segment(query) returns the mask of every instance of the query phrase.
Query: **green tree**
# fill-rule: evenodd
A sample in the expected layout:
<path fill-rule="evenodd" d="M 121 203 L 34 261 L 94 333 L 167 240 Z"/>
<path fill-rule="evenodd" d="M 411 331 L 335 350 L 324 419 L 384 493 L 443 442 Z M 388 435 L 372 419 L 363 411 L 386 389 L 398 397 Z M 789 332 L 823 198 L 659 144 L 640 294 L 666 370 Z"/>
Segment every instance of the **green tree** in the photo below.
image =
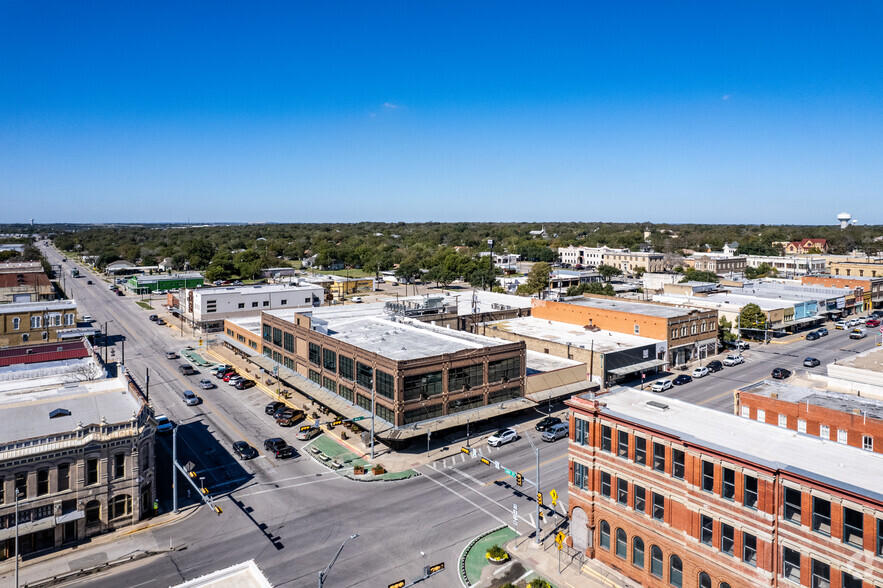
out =
<path fill-rule="evenodd" d="M 234 257 L 234 263 L 240 277 L 244 279 L 255 279 L 260 275 L 262 270 L 269 266 L 268 259 L 255 249 L 248 249 L 238 253 Z"/>
<path fill-rule="evenodd" d="M 771 276 L 776 276 L 779 272 L 768 263 L 762 263 L 757 267 L 745 267 L 745 277 L 749 279 L 754 279 Z"/>
<path fill-rule="evenodd" d="M 719 281 L 719 277 L 714 272 L 706 271 L 698 271 L 691 267 L 686 267 L 683 272 L 685 277 L 681 281 L 681 283 L 692 281 L 703 282 L 712 282 L 716 283 Z"/>
<path fill-rule="evenodd" d="M 618 268 L 606 264 L 602 264 L 597 267 L 597 271 L 599 272 L 601 276 L 606 282 L 610 282 L 613 277 L 621 275 L 622 271 Z"/>
<path fill-rule="evenodd" d="M 765 333 L 767 326 L 767 318 L 759 306 L 753 303 L 746 304 L 740 313 L 739 318 L 738 325 L 740 333 L 747 330 L 756 332 L 761 331 Z"/>
<path fill-rule="evenodd" d="M 638 267 L 633 268 L 632 272 L 635 277 L 640 279 L 646 272 L 646 268 L 640 266 Z"/>
<path fill-rule="evenodd" d="M 718 335 L 719 339 L 722 344 L 732 341 L 736 339 L 736 335 L 732 331 L 732 323 L 724 317 L 721 317 L 719 323 Z"/>
<path fill-rule="evenodd" d="M 539 262 L 534 264 L 527 276 L 527 281 L 518 287 L 516 292 L 520 295 L 528 295 L 539 294 L 549 287 L 549 281 L 551 270 L 551 264 L 544 262 Z"/>
<path fill-rule="evenodd" d="M 419 277 L 421 277 L 420 266 L 416 258 L 412 256 L 406 257 L 408 258 L 403 259 L 399 266 L 395 271 L 395 276 L 409 283 L 411 283 Z"/>

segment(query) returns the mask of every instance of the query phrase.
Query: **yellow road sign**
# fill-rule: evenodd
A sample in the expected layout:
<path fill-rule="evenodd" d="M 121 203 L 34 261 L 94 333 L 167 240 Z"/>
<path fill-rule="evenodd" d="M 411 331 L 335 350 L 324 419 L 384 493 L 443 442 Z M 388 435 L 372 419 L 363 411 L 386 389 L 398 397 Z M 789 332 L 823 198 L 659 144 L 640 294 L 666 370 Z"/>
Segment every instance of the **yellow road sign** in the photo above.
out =
<path fill-rule="evenodd" d="M 558 497 L 557 490 L 553 489 L 549 491 L 550 498 L 551 496 L 553 506 L 555 505 Z"/>

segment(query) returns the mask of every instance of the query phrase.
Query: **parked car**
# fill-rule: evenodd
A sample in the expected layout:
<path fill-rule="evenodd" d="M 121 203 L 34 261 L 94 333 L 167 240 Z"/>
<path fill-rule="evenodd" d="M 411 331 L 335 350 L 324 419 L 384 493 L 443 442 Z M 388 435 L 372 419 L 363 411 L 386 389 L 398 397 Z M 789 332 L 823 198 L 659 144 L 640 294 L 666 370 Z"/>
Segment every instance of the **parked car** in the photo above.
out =
<path fill-rule="evenodd" d="M 283 418 L 285 414 L 291 415 L 298 410 L 298 409 L 287 406 L 283 404 L 282 406 L 277 409 L 273 415 L 275 419 Z"/>
<path fill-rule="evenodd" d="M 185 390 L 182 394 L 185 404 L 189 406 L 197 405 L 200 403 L 200 399 L 193 391 L 189 390 Z"/>
<path fill-rule="evenodd" d="M 166 354 L 166 358 L 169 359 L 176 359 L 179 357 L 177 353 L 173 351 L 167 351 Z"/>
<path fill-rule="evenodd" d="M 673 381 L 673 385 L 683 385 L 689 383 L 693 381 L 693 378 L 689 375 L 683 374 L 676 377 Z"/>
<path fill-rule="evenodd" d="M 216 387 L 214 383 L 211 381 L 207 379 L 203 379 L 199 381 L 199 385 L 202 389 L 206 390 L 211 389 Z"/>
<path fill-rule="evenodd" d="M 293 455 L 294 451 L 293 447 L 289 446 L 284 439 L 276 437 L 274 438 L 265 439 L 264 445 L 265 449 L 273 453 L 274 457 L 278 459 L 290 457 Z"/>
<path fill-rule="evenodd" d="M 277 402 L 272 402 L 265 406 L 265 414 L 270 415 L 274 415 L 278 409 L 285 406 L 284 402 L 275 401 Z"/>
<path fill-rule="evenodd" d="M 156 324 L 162 326 L 166 324 L 166 321 L 162 318 L 158 318 L 156 322 Z"/>
<path fill-rule="evenodd" d="M 568 424 L 560 423 L 551 426 L 544 432 L 541 437 L 544 442 L 553 442 L 557 440 L 568 436 Z"/>
<path fill-rule="evenodd" d="M 242 379 L 237 381 L 234 387 L 238 390 L 243 390 L 252 387 L 256 385 L 254 380 L 248 379 Z"/>
<path fill-rule="evenodd" d="M 862 320 L 858 318 L 853 318 L 848 321 L 848 326 L 851 327 L 855 327 L 859 326 L 863 324 Z"/>
<path fill-rule="evenodd" d="M 361 303 L 363 302 L 363 298 L 360 296 L 354 296 L 353 298 L 352 296 L 351 302 L 356 303 Z"/>
<path fill-rule="evenodd" d="M 149 316 L 149 320 L 154 322 L 158 320 L 158 315 L 154 314 L 153 314 Z"/>
<path fill-rule="evenodd" d="M 233 443 L 233 449 L 236 455 L 242 460 L 248 460 L 256 458 L 259 454 L 257 450 L 245 441 L 237 441 Z"/>
<path fill-rule="evenodd" d="M 222 377 L 222 378 L 224 382 L 229 382 L 231 378 L 238 377 L 238 374 L 234 371 L 230 371 L 225 373 Z"/>
<path fill-rule="evenodd" d="M 90 315 L 85 315 L 81 317 L 81 320 L 84 322 L 91 323 L 93 319 L 92 318 Z"/>
<path fill-rule="evenodd" d="M 321 433 L 321 429 L 316 426 L 310 426 L 305 430 L 299 431 L 295 436 L 297 440 L 304 441 L 310 440 L 315 437 Z"/>
<path fill-rule="evenodd" d="M 785 379 L 789 377 L 792 373 L 791 371 L 784 368 L 774 368 L 771 375 L 775 379 Z"/>
<path fill-rule="evenodd" d="M 835 329 L 840 330 L 844 330 L 848 328 L 849 326 L 848 321 L 840 320 L 842 321 L 837 321 L 835 324 Z"/>
<path fill-rule="evenodd" d="M 237 382 L 245 379 L 244 377 L 238 374 L 234 374 L 227 377 L 225 377 L 224 380 L 226 382 L 231 386 L 235 386 Z"/>
<path fill-rule="evenodd" d="M 488 445 L 492 447 L 497 447 L 517 440 L 519 436 L 515 430 L 510 428 L 502 429 L 490 436 L 487 440 Z"/>
<path fill-rule="evenodd" d="M 713 360 L 708 363 L 706 367 L 708 368 L 710 372 L 715 373 L 713 372 L 721 371 L 724 367 L 721 361 L 717 360 Z"/>
<path fill-rule="evenodd" d="M 881 323 L 879 319 L 873 318 L 868 318 L 864 324 L 868 327 L 879 327 Z"/>
<path fill-rule="evenodd" d="M 806 367 L 815 367 L 820 365 L 820 360 L 816 358 L 812 357 L 808 357 L 804 359 L 803 364 Z"/>
<path fill-rule="evenodd" d="M 232 368 L 227 368 L 229 369 L 219 370 L 215 373 L 215 377 L 219 379 L 222 379 L 230 374 L 234 374 L 236 373 L 234 369 Z"/>
<path fill-rule="evenodd" d="M 826 328 L 820 328 L 814 331 L 822 337 L 827 336 L 829 332 L 828 331 Z"/>
<path fill-rule="evenodd" d="M 537 423 L 535 427 L 536 431 L 543 432 L 550 428 L 551 426 L 559 424 L 562 422 L 560 418 L 556 417 L 549 416 L 542 419 Z"/>
<path fill-rule="evenodd" d="M 861 339 L 867 337 L 867 332 L 865 328 L 855 328 L 850 331 L 849 338 L 852 339 Z"/>
<path fill-rule="evenodd" d="M 733 366 L 738 365 L 744 363 L 744 358 L 740 355 L 729 355 L 724 359 L 723 364 L 726 366 Z"/>
<path fill-rule="evenodd" d="M 821 338 L 821 335 L 814 331 L 807 333 L 805 337 L 805 340 L 810 341 L 817 340 Z"/>
<path fill-rule="evenodd" d="M 750 348 L 750 344 L 748 342 L 740 340 L 738 340 L 734 342 L 734 346 L 739 350 L 746 350 Z"/>
<path fill-rule="evenodd" d="M 672 380 L 668 379 L 661 379 L 654 382 L 651 386 L 651 390 L 654 392 L 662 392 L 666 390 L 671 389 L 673 386 Z"/>
<path fill-rule="evenodd" d="M 119 296 L 123 296 L 125 295 L 123 291 L 121 290 L 116 290 L 116 295 Z"/>
<path fill-rule="evenodd" d="M 214 374 L 215 374 L 219 371 L 224 371 L 229 370 L 234 368 L 231 365 L 227 364 L 217 364 L 213 366 L 212 366 L 209 371 Z"/>
<path fill-rule="evenodd" d="M 302 411 L 289 409 L 289 411 L 284 412 L 281 417 L 276 419 L 276 425 L 284 427 L 290 427 L 303 419 L 305 415 Z"/>
<path fill-rule="evenodd" d="M 155 419 L 157 424 L 157 433 L 162 434 L 170 433 L 173 429 L 174 425 L 168 418 L 165 414 L 159 414 L 161 415 L 156 415 Z"/>
<path fill-rule="evenodd" d="M 701 366 L 694 369 L 692 373 L 692 377 L 698 379 L 706 376 L 711 372 L 706 366 Z"/>

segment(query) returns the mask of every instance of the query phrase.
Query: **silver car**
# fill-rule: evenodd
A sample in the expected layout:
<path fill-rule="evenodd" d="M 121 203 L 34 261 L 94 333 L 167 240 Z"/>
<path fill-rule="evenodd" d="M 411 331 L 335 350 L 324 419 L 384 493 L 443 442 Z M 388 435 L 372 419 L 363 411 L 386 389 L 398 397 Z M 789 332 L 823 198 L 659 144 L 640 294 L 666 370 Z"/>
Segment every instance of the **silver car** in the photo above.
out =
<path fill-rule="evenodd" d="M 542 440 L 546 442 L 553 442 L 557 440 L 568 436 L 569 427 L 567 423 L 561 423 L 552 426 L 542 434 Z"/>
<path fill-rule="evenodd" d="M 200 403 L 200 399 L 193 391 L 189 390 L 185 390 L 182 394 L 183 399 L 186 405 L 191 406 L 197 405 Z"/>

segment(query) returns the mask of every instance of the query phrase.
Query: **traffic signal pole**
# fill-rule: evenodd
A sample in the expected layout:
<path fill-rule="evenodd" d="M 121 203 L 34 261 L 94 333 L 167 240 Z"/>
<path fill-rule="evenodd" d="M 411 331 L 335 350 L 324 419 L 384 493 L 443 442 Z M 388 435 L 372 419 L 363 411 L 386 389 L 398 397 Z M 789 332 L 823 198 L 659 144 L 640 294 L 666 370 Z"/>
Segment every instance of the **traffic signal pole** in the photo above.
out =
<path fill-rule="evenodd" d="M 541 531 L 540 518 L 541 494 L 540 493 L 540 461 L 539 448 L 534 443 L 528 433 L 526 431 L 525 435 L 530 443 L 536 455 L 536 478 L 535 482 L 536 496 L 536 520 L 535 543 L 540 544 L 541 542 L 540 535 Z"/>

